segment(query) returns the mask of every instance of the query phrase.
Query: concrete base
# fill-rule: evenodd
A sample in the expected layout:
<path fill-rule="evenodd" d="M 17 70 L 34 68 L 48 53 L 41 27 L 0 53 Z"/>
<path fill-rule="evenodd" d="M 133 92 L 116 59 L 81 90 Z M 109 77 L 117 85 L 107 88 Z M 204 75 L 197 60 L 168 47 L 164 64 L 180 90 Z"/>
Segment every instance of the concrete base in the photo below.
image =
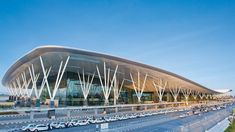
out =
<path fill-rule="evenodd" d="M 109 101 L 107 100 L 105 100 L 104 104 L 105 106 L 109 106 Z"/>
<path fill-rule="evenodd" d="M 36 99 L 36 104 L 35 105 L 36 107 L 40 107 L 40 99 Z"/>
<path fill-rule="evenodd" d="M 54 108 L 55 106 L 55 102 L 54 101 L 50 101 L 50 105 L 49 103 L 50 107 L 50 108 Z"/>
<path fill-rule="evenodd" d="M 118 113 L 118 107 L 115 107 L 115 113 Z"/>
<path fill-rule="evenodd" d="M 71 115 L 71 111 L 69 110 L 67 110 L 67 117 L 70 117 Z"/>
<path fill-rule="evenodd" d="M 87 99 L 83 101 L 83 106 L 88 106 L 88 102 Z"/>
<path fill-rule="evenodd" d="M 147 110 L 147 106 L 145 106 L 144 109 Z"/>
<path fill-rule="evenodd" d="M 94 114 L 97 115 L 98 113 L 98 109 L 94 109 Z"/>
<path fill-rule="evenodd" d="M 27 98 L 26 105 L 27 107 L 31 107 L 32 103 L 32 100 L 29 98 Z"/>
<path fill-rule="evenodd" d="M 34 118 L 34 112 L 32 110 L 30 113 L 30 120 L 33 120 Z"/>

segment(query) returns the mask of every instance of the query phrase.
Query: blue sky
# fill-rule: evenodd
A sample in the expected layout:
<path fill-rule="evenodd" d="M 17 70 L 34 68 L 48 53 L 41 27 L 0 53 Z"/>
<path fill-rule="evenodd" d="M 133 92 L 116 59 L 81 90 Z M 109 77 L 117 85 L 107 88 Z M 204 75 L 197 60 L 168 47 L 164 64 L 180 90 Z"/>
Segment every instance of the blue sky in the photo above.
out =
<path fill-rule="evenodd" d="M 151 65 L 176 73 L 199 83 L 211 89 L 235 89 L 235 1 L 231 0 L 133 0 L 82 0 L 26 0 L 22 1 L 16 0 L 0 0 L 0 80 L 8 68 L 19 58 L 29 51 L 38 46 L 43 45 L 60 45 L 79 48 L 107 53 Z M 0 90 L 4 91 L 3 86 L 0 86 Z"/>

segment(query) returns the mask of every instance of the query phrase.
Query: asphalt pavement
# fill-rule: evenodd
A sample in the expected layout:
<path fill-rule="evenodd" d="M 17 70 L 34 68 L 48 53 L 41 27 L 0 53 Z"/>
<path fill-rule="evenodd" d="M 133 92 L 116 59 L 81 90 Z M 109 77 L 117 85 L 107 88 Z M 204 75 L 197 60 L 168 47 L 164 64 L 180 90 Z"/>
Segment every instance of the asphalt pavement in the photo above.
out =
<path fill-rule="evenodd" d="M 110 122 L 109 125 L 109 129 L 103 131 L 114 132 L 203 132 L 209 129 L 225 118 L 228 117 L 235 105 L 231 105 L 233 106 L 229 106 L 225 109 L 218 110 L 214 111 L 209 111 L 209 112 L 198 115 L 193 115 L 182 118 L 181 119 L 180 115 L 185 112 L 176 112 L 165 114 L 158 115 L 139 118 L 131 119 L 120 121 Z M 91 124 L 91 125 L 75 127 L 71 128 L 52 130 L 54 132 L 78 132 L 76 131 L 83 132 L 94 132 L 97 130 L 95 124 Z"/>

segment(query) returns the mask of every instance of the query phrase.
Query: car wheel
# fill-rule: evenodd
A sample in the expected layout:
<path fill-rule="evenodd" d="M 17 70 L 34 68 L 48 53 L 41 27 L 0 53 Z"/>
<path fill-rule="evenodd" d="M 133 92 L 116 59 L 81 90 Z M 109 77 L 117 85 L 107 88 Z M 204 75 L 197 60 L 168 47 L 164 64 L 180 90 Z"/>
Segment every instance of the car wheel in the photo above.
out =
<path fill-rule="evenodd" d="M 34 132 L 38 132 L 37 128 L 35 131 L 34 129 Z"/>
<path fill-rule="evenodd" d="M 31 131 L 28 129 L 26 129 L 26 131 Z"/>

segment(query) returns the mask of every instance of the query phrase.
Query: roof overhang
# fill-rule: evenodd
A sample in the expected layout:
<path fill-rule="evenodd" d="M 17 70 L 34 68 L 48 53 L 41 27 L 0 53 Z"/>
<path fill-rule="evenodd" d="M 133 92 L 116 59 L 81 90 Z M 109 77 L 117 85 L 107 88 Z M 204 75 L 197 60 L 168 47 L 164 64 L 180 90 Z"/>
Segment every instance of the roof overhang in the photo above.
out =
<path fill-rule="evenodd" d="M 91 60 L 96 61 L 107 61 L 113 64 L 114 65 L 118 64 L 123 69 L 122 72 L 126 74 L 127 77 L 130 74 L 126 72 L 135 72 L 135 70 L 139 70 L 142 73 L 148 73 L 152 78 L 153 79 L 149 81 L 153 81 L 155 77 L 158 78 L 162 78 L 166 80 L 171 80 L 174 82 L 178 82 L 182 86 L 190 88 L 190 89 L 200 91 L 204 93 L 219 93 L 219 92 L 212 90 L 197 83 L 181 76 L 165 70 L 148 65 L 121 58 L 106 54 L 89 51 L 73 48 L 64 47 L 58 46 L 41 46 L 43 47 L 38 47 L 34 49 L 16 61 L 7 71 L 4 76 L 2 80 L 2 84 L 5 86 L 10 81 L 21 72 L 26 69 L 26 68 L 32 64 L 32 60 L 39 58 L 39 56 L 46 57 L 47 59 L 48 65 L 56 64 L 54 62 L 58 61 L 55 56 L 46 55 L 52 53 L 56 53 L 61 54 L 59 58 L 59 59 L 63 58 L 67 56 L 72 56 L 79 55 L 88 56 Z M 94 69 L 90 68 L 88 69 L 92 70 L 95 70 L 95 66 Z M 74 65 L 78 65 L 76 64 L 74 63 Z M 40 67 L 40 63 L 39 66 L 37 67 Z"/>

